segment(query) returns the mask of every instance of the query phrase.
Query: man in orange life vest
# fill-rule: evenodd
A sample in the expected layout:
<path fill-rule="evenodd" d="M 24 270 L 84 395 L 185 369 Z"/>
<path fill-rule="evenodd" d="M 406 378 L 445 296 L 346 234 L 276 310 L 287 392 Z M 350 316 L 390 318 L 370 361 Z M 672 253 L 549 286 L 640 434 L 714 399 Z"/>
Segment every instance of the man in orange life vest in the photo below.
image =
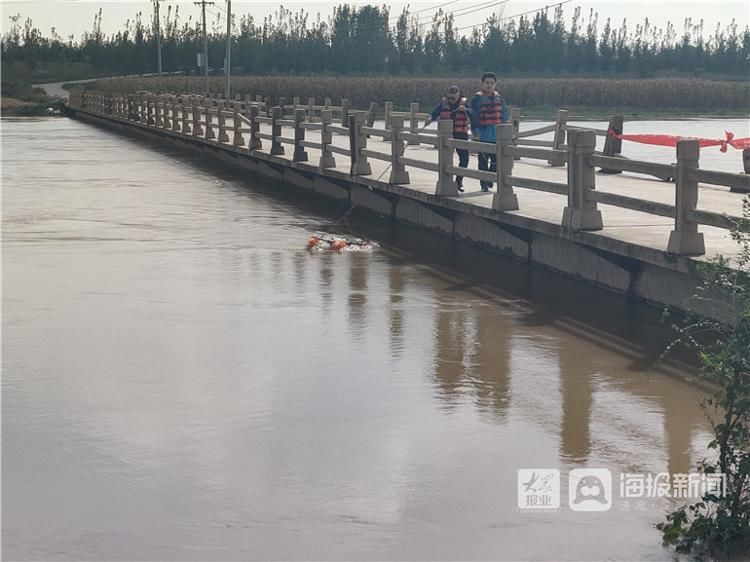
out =
<path fill-rule="evenodd" d="M 508 113 L 507 108 L 501 96 L 496 90 L 496 75 L 491 72 L 485 72 L 482 76 L 482 89 L 472 97 L 470 106 L 472 111 L 471 127 L 474 140 L 483 142 L 496 143 L 496 125 L 508 122 Z M 478 170 L 496 172 L 496 157 L 494 153 L 489 154 L 479 153 L 478 158 Z M 494 185 L 490 182 L 480 181 L 482 191 L 488 191 Z"/>
<path fill-rule="evenodd" d="M 464 140 L 468 140 L 469 123 L 471 118 L 471 110 L 466 107 L 466 100 L 461 94 L 458 86 L 452 85 L 447 89 L 446 94 L 432 112 L 425 122 L 425 126 L 438 119 L 449 119 L 453 120 L 453 138 Z M 469 155 L 468 150 L 456 148 L 459 159 L 459 167 L 464 168 L 468 167 Z M 456 175 L 456 182 L 458 187 L 458 191 L 463 192 L 463 177 Z"/>

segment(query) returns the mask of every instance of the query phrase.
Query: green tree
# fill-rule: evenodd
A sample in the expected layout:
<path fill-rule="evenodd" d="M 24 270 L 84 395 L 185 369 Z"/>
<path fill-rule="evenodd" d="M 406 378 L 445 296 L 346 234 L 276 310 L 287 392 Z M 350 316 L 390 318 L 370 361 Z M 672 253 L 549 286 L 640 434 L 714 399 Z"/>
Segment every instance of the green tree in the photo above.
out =
<path fill-rule="evenodd" d="M 731 231 L 732 238 L 739 244 L 739 254 L 734 258 L 717 257 L 705 263 L 701 268 L 705 281 L 694 299 L 704 304 L 710 304 L 722 321 L 711 320 L 692 313 L 685 324 L 678 327 L 679 338 L 670 348 L 683 344 L 697 350 L 701 376 L 717 390 L 703 402 L 713 428 L 714 438 L 708 445 L 712 455 L 700 463 L 699 470 L 708 475 L 725 475 L 726 493 L 706 493 L 699 502 L 682 507 L 668 515 L 665 522 L 658 525 L 666 542 L 676 545 L 678 551 L 725 557 L 750 551 L 750 233 L 750 196 L 743 202 L 743 218 Z"/>

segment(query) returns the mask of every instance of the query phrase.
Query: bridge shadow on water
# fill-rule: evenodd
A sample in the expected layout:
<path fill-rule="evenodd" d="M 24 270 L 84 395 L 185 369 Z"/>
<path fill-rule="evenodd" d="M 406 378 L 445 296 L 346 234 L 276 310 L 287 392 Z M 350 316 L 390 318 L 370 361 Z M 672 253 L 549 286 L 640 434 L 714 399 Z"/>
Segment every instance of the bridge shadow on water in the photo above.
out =
<path fill-rule="evenodd" d="M 548 344 L 559 374 L 560 418 L 557 422 L 560 436 L 560 456 L 574 463 L 585 463 L 592 451 L 591 423 L 594 397 L 604 369 L 602 349 L 627 358 L 624 368 L 631 376 L 619 377 L 613 384 L 629 398 L 656 401 L 661 410 L 668 471 L 687 472 L 691 469 L 690 450 L 693 431 L 705 422 L 695 408 L 684 411 L 685 397 L 692 397 L 690 389 L 673 394 L 668 387 L 642 374 L 657 369 L 669 374 L 691 374 L 694 358 L 687 352 L 679 352 L 672 360 L 661 360 L 664 349 L 676 336 L 670 324 L 680 319 L 663 320 L 663 309 L 476 246 L 469 245 L 356 208 L 341 221 L 351 206 L 250 172 L 218 163 L 210 156 L 138 137 L 154 153 L 180 160 L 214 175 L 238 195 L 266 199 L 300 217 L 302 226 L 309 218 L 309 233 L 321 230 L 321 217 L 333 234 L 348 234 L 376 241 L 392 267 L 388 268 L 389 301 L 386 310 L 392 358 L 403 356 L 406 315 L 403 305 L 406 279 L 402 268 L 411 267 L 440 280 L 445 306 L 438 307 L 434 327 L 435 355 L 432 369 L 436 391 L 447 410 L 455 407 L 470 388 L 477 408 L 497 420 L 504 420 L 512 406 L 512 346 L 532 342 L 544 349 L 551 330 L 567 335 L 566 345 Z M 352 254 L 347 307 L 349 328 L 355 339 L 366 326 L 367 287 L 370 277 L 367 254 Z M 463 307 L 450 304 L 451 293 L 466 293 L 476 296 L 478 306 Z M 319 272 L 321 287 L 330 286 L 336 273 L 327 260 L 321 260 Z M 297 253 L 293 269 L 301 279 L 305 254 Z M 331 294 L 322 292 L 322 307 L 330 306 Z"/>

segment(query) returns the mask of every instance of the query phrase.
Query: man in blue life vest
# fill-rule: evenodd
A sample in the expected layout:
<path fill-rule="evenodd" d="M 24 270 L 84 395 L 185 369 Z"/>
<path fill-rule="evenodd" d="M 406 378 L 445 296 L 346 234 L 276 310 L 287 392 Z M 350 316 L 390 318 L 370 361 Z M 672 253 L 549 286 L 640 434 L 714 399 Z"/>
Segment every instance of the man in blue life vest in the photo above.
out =
<path fill-rule="evenodd" d="M 466 99 L 462 96 L 458 86 L 452 85 L 447 89 L 446 94 L 430 114 L 425 123 L 425 127 L 437 119 L 449 119 L 453 120 L 453 139 L 468 140 L 469 125 L 471 118 L 471 110 L 466 107 Z M 459 159 L 459 168 L 465 168 L 468 166 L 469 158 L 469 154 L 468 150 L 456 148 Z M 458 187 L 458 191 L 463 192 L 463 177 L 456 175 L 456 182 Z"/>
<path fill-rule="evenodd" d="M 496 143 L 496 125 L 508 122 L 508 110 L 501 96 L 496 90 L 496 75 L 491 72 L 485 72 L 482 76 L 482 83 L 481 90 L 474 95 L 471 100 L 471 125 L 473 140 L 483 142 Z M 496 172 L 496 157 L 494 153 L 489 154 L 479 153 L 478 158 L 478 170 Z M 492 182 L 480 181 L 482 191 L 487 191 L 493 187 Z"/>

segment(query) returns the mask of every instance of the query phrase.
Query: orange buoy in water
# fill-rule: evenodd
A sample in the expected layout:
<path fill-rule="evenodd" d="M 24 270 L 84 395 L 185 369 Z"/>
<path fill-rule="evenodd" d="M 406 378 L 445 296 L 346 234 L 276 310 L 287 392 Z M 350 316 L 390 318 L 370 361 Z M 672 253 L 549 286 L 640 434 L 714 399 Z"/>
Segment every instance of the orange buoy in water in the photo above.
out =
<path fill-rule="evenodd" d="M 336 250 L 334 251 L 340 250 L 346 247 L 347 244 L 345 240 L 341 239 L 334 239 L 330 244 L 331 251 L 332 250 Z"/>
<path fill-rule="evenodd" d="M 314 236 L 311 236 L 308 240 L 308 249 L 311 249 L 315 247 L 320 243 L 320 239 Z"/>

